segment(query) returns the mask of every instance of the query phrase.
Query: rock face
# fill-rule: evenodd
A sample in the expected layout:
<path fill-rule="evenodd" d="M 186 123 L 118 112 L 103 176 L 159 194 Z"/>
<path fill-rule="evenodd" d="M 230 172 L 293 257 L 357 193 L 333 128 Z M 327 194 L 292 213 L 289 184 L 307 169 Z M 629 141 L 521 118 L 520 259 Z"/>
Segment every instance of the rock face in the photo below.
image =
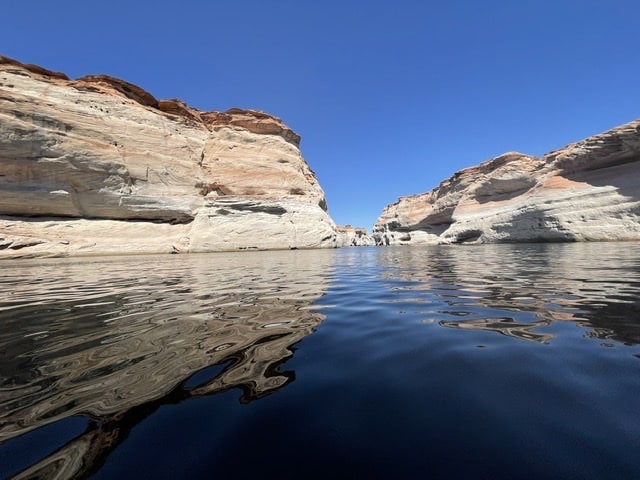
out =
<path fill-rule="evenodd" d="M 361 227 L 352 227 L 350 224 L 345 226 L 337 226 L 337 241 L 338 247 L 363 246 L 371 246 L 375 245 L 375 241 L 366 229 Z"/>
<path fill-rule="evenodd" d="M 547 154 L 542 158 L 511 152 L 458 172 L 430 192 L 401 198 L 385 208 L 375 225 L 373 233 L 377 244 L 429 244 L 515 242 L 640 240 L 640 119 Z"/>
<path fill-rule="evenodd" d="M 104 74 L 71 80 L 64 75 L 0 56 L 0 258 L 127 253 L 198 252 L 225 250 L 336 247 L 336 227 L 326 210 L 325 195 L 314 174 L 304 160 L 298 148 L 300 137 L 276 118 L 259 111 L 232 109 L 225 112 L 203 112 L 174 99 L 158 101 L 142 88 Z"/>

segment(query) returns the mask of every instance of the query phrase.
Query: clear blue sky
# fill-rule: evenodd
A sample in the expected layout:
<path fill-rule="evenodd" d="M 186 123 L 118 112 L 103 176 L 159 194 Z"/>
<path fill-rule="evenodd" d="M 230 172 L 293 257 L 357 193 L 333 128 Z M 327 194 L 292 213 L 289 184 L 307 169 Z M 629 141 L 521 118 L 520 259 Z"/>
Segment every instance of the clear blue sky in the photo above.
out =
<path fill-rule="evenodd" d="M 301 150 L 326 192 L 330 213 L 337 223 L 371 227 L 385 206 L 401 196 L 427 191 L 458 170 L 511 150 L 538 155 L 640 117 L 640 2 L 634 0 L 460 0 L 439 1 L 375 0 L 242 0 L 122 1 L 22 0 L 3 3 L 0 52 L 26 63 L 35 63 L 74 77 L 105 72 L 141 86 L 158 98 L 180 98 L 196 108 L 224 110 L 233 106 L 263 110 L 281 118 L 302 137 Z"/>

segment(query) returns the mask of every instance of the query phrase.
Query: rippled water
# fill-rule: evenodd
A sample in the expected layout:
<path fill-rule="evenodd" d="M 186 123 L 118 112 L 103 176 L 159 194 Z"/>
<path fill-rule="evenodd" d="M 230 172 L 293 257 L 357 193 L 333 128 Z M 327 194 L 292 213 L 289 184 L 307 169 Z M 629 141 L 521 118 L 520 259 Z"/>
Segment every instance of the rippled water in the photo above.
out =
<path fill-rule="evenodd" d="M 640 243 L 372 248 L 222 254 L 4 261 L 0 266 L 0 478 L 520 478 L 640 478 Z"/>

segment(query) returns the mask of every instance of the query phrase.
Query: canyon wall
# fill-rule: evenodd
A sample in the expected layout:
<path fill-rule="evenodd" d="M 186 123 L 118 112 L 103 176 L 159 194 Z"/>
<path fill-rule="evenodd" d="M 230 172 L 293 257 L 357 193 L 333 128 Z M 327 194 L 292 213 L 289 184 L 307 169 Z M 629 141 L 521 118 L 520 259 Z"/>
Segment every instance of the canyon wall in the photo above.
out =
<path fill-rule="evenodd" d="M 62 74 L 0 56 L 0 258 L 139 253 L 166 253 L 337 247 L 337 228 L 327 212 L 324 192 L 299 150 L 300 137 L 275 117 L 259 111 L 237 109 L 203 112 L 175 99 L 158 100 L 144 90 L 125 81 L 104 75 L 92 75 L 73 80 Z"/>
<path fill-rule="evenodd" d="M 404 197 L 385 208 L 374 226 L 373 233 L 378 245 L 566 241 L 595 241 L 640 240 L 640 119 L 546 154 L 542 158 L 511 152 L 458 172 L 430 192 Z"/>

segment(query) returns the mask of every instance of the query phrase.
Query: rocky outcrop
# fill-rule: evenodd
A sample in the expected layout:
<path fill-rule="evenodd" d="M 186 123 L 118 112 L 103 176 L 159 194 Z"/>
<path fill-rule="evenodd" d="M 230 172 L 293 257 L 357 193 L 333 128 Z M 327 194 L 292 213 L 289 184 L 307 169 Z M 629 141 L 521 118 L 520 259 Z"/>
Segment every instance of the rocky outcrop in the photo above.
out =
<path fill-rule="evenodd" d="M 359 227 L 352 227 L 350 224 L 345 226 L 337 226 L 337 241 L 338 247 L 363 246 L 372 246 L 376 244 L 373 238 L 365 228 Z"/>
<path fill-rule="evenodd" d="M 514 242 L 640 240 L 640 119 L 547 154 L 542 158 L 511 152 L 458 172 L 430 192 L 404 197 L 386 207 L 374 226 L 373 234 L 378 245 Z"/>
<path fill-rule="evenodd" d="M 299 137 L 279 119 L 259 111 L 232 109 L 225 112 L 203 112 L 175 99 L 158 100 L 138 86 L 109 76 L 97 75 L 71 80 L 62 74 L 0 56 L 0 258 L 126 253 L 199 252 L 225 250 L 336 247 L 336 226 L 327 213 L 325 195 L 314 174 L 300 154 Z"/>

